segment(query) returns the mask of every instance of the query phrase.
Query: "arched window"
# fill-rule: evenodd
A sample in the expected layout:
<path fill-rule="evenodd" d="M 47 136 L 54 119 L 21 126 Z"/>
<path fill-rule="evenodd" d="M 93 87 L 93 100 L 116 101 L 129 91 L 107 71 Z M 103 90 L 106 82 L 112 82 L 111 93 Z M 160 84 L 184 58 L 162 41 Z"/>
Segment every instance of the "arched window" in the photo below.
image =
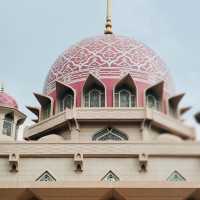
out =
<path fill-rule="evenodd" d="M 105 90 L 104 86 L 98 79 L 91 75 L 89 75 L 88 79 L 86 81 L 83 89 L 84 105 L 86 107 L 105 107 Z"/>
<path fill-rule="evenodd" d="M 147 97 L 147 106 L 150 108 L 157 110 L 159 110 L 159 100 L 156 98 L 157 97 L 151 94 L 148 94 Z"/>
<path fill-rule="evenodd" d="M 85 94 L 85 107 L 103 107 L 105 103 L 104 100 L 104 96 L 105 96 L 103 92 L 101 90 L 95 89 L 93 89 L 91 90 Z"/>
<path fill-rule="evenodd" d="M 67 108 L 71 109 L 72 107 L 73 109 L 74 100 L 74 96 L 70 94 L 66 94 L 68 95 L 63 95 L 65 96 L 61 99 L 60 106 L 60 110 L 61 112 L 65 110 Z"/>
<path fill-rule="evenodd" d="M 75 105 L 75 101 L 76 97 L 75 92 L 72 88 L 64 83 L 57 81 L 56 84 L 56 97 L 57 101 L 56 112 L 61 112 L 65 111 L 66 108 L 72 109 Z"/>
<path fill-rule="evenodd" d="M 145 95 L 147 108 L 148 107 L 150 108 L 158 111 L 162 111 L 163 99 L 164 83 L 164 81 L 163 81 L 159 83 L 158 83 L 147 89 Z"/>
<path fill-rule="evenodd" d="M 6 115 L 4 119 L 3 126 L 3 134 L 9 136 L 11 136 L 13 131 L 13 128 L 14 118 L 12 113 L 10 113 Z"/>
<path fill-rule="evenodd" d="M 118 90 L 115 94 L 115 107 L 135 107 L 136 105 L 136 98 L 135 96 L 130 90 L 126 89 L 120 89 L 122 90 Z"/>
<path fill-rule="evenodd" d="M 92 139 L 94 141 L 105 141 L 110 140 L 119 141 L 128 140 L 128 139 L 127 135 L 113 128 L 108 128 L 104 129 L 95 134 Z"/>
<path fill-rule="evenodd" d="M 40 120 L 44 120 L 48 118 L 52 115 L 53 115 L 53 105 L 54 101 L 52 97 L 43 95 L 36 93 L 34 93 L 34 94 L 41 106 Z"/>
<path fill-rule="evenodd" d="M 136 87 L 134 82 L 131 76 L 129 74 L 123 78 L 116 86 L 115 89 L 115 107 L 135 107 L 137 106 L 136 99 Z"/>

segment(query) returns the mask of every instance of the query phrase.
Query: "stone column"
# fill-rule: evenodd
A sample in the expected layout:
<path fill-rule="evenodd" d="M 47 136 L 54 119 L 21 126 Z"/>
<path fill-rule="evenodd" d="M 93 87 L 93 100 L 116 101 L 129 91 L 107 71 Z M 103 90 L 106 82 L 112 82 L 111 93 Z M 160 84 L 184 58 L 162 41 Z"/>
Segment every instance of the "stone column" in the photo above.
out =
<path fill-rule="evenodd" d="M 74 120 L 70 122 L 70 126 L 71 132 L 70 130 L 71 140 L 75 142 L 76 142 L 80 141 L 79 140 L 80 129 L 78 123 L 76 119 L 72 119 Z"/>

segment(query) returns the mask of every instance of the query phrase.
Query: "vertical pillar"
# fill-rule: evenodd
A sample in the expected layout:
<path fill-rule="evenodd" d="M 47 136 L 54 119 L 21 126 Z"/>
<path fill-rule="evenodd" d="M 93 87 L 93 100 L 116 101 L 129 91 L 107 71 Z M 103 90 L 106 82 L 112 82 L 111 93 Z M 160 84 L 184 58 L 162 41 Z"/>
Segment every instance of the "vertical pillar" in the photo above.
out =
<path fill-rule="evenodd" d="M 4 134 L 3 133 L 3 125 L 4 121 L 5 113 L 0 113 L 0 135 Z"/>
<path fill-rule="evenodd" d="M 17 116 L 14 115 L 14 119 L 13 124 L 11 137 L 15 140 L 17 140 L 17 136 L 16 133 L 17 135 L 16 131 L 17 125 L 18 120 L 19 120 Z"/>
<path fill-rule="evenodd" d="M 74 119 L 70 122 L 69 123 L 70 130 L 71 140 L 74 142 L 78 142 L 79 141 L 79 137 L 80 131 L 79 125 L 76 119 Z"/>
<path fill-rule="evenodd" d="M 145 141 L 150 141 L 151 140 L 150 137 L 151 125 L 151 121 L 145 120 L 144 120 L 142 124 L 141 130 L 142 134 L 142 140 Z"/>

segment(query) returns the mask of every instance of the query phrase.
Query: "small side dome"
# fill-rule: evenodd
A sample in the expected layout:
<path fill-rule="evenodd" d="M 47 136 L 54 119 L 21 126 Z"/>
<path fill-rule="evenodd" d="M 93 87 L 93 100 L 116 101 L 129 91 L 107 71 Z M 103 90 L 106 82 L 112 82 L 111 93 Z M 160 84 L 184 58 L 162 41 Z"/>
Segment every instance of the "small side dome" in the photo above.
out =
<path fill-rule="evenodd" d="M 17 103 L 15 99 L 5 92 L 4 93 L 4 89 L 3 86 L 0 90 L 0 106 L 2 106 L 12 108 L 18 109 L 18 107 Z"/>
<path fill-rule="evenodd" d="M 46 136 L 45 136 L 39 139 L 39 142 L 55 142 L 55 143 L 59 142 L 63 142 L 64 140 L 61 136 L 54 134 Z"/>
<path fill-rule="evenodd" d="M 157 141 L 160 143 L 180 143 L 184 141 L 179 137 L 174 135 L 172 135 L 169 133 L 165 133 L 161 135 L 157 138 Z"/>

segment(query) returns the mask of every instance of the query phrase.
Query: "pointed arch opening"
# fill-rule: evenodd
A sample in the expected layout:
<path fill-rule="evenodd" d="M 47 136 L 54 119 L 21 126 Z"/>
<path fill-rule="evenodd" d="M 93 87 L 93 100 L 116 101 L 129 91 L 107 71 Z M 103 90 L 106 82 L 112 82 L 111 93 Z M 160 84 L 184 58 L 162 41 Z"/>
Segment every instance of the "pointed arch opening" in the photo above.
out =
<path fill-rule="evenodd" d="M 137 105 L 137 91 L 136 86 L 133 79 L 132 78 L 130 74 L 129 74 L 123 78 L 123 79 L 118 82 L 114 89 L 114 106 L 117 107 L 136 107 Z"/>
<path fill-rule="evenodd" d="M 128 136 L 124 133 L 114 128 L 112 128 L 108 127 L 108 128 L 103 129 L 98 132 L 97 133 L 93 135 L 92 140 L 95 141 L 110 141 L 108 140 L 115 141 L 128 141 Z"/>
<path fill-rule="evenodd" d="M 57 112 L 63 112 L 66 108 L 71 109 L 75 106 L 76 97 L 74 89 L 73 89 L 69 86 L 57 81 L 56 84 L 56 91 L 57 107 Z"/>
<path fill-rule="evenodd" d="M 105 98 L 105 88 L 104 84 L 97 79 L 97 78 L 92 75 L 88 75 L 90 76 L 88 77 L 83 88 L 83 105 L 86 107 L 95 108 L 101 107 L 105 107 L 106 103 Z"/>
<path fill-rule="evenodd" d="M 164 81 L 161 82 L 147 89 L 145 93 L 146 102 L 146 106 L 149 108 L 159 111 L 162 111 L 163 101 L 164 85 Z"/>
<path fill-rule="evenodd" d="M 54 112 L 54 101 L 52 97 L 36 93 L 34 93 L 34 95 L 38 101 L 41 106 L 39 121 L 47 119 L 52 116 L 53 116 Z"/>

